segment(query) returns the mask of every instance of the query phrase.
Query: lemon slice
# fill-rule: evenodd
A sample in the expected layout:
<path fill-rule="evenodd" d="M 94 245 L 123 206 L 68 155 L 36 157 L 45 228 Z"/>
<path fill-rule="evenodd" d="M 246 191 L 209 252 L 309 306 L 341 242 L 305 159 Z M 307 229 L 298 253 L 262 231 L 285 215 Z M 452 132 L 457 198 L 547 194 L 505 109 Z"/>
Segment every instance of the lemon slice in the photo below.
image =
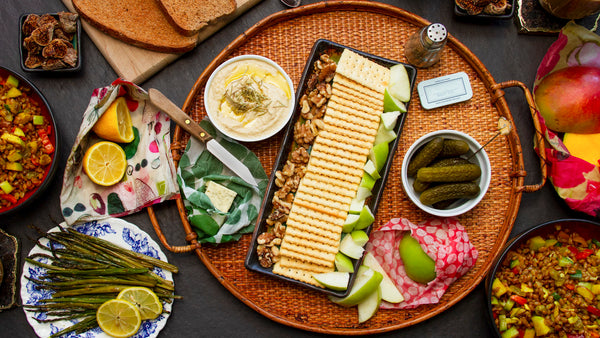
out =
<path fill-rule="evenodd" d="M 99 137 L 110 141 L 122 143 L 128 143 L 134 140 L 134 135 L 130 113 L 126 101 L 124 97 L 119 97 L 113 102 L 95 124 L 92 129 Z"/>
<path fill-rule="evenodd" d="M 123 176 L 127 167 L 125 152 L 123 150 L 118 144 L 108 141 L 102 141 L 91 146 L 86 152 L 83 158 L 83 170 L 94 183 L 104 186 L 110 186 L 119 182 Z"/>
<path fill-rule="evenodd" d="M 142 320 L 157 318 L 162 312 L 162 304 L 156 294 L 148 288 L 144 287 L 130 287 L 123 290 L 118 294 L 117 299 L 125 300 L 134 304 L 139 309 Z"/>
<path fill-rule="evenodd" d="M 113 337 L 129 337 L 135 334 L 139 330 L 141 323 L 140 313 L 137 307 L 133 304 L 127 301 L 119 299 L 113 299 L 105 302 L 97 309 L 96 317 L 99 327 L 107 334 Z"/>

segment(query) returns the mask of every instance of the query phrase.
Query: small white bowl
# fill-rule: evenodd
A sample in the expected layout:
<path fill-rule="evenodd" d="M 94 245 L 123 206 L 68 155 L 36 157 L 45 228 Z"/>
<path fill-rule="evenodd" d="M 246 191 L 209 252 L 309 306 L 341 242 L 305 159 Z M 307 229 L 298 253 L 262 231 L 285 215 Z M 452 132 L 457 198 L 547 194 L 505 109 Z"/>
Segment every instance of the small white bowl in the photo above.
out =
<path fill-rule="evenodd" d="M 257 55 L 242 55 L 230 59 L 219 65 L 209 78 L 204 89 L 204 104 L 206 112 L 210 120 L 217 129 L 223 134 L 233 139 L 240 141 L 249 142 L 260 141 L 268 138 L 274 135 L 286 126 L 290 120 L 295 110 L 295 95 L 293 83 L 288 74 L 275 62 L 265 57 Z M 211 87 L 217 76 L 224 68 L 234 63 L 240 62 L 245 60 L 257 60 L 268 64 L 275 68 L 286 80 L 291 95 L 289 107 L 277 124 L 268 130 L 263 132 L 246 136 L 238 134 L 227 129 L 224 126 L 216 117 L 217 111 L 212 110 L 208 103 L 208 99 Z"/>
<path fill-rule="evenodd" d="M 481 148 L 480 144 L 473 138 L 465 133 L 453 130 L 439 130 L 425 135 L 418 139 L 408 150 L 403 160 L 402 164 L 401 177 L 404 190 L 411 201 L 424 211 L 435 216 L 446 217 L 456 216 L 464 213 L 470 210 L 479 203 L 486 193 L 490 183 L 491 177 L 491 165 L 488 156 L 484 149 L 480 150 L 474 157 L 470 159 L 470 162 L 478 164 L 481 169 L 482 173 L 480 177 L 476 182 L 479 184 L 480 190 L 479 194 L 475 198 L 469 199 L 461 199 L 455 202 L 445 209 L 437 209 L 419 202 L 420 193 L 415 192 L 413 188 L 414 177 L 408 177 L 407 172 L 408 163 L 415 153 L 428 142 L 436 137 L 442 137 L 446 139 L 457 139 L 465 141 L 469 144 L 470 151 L 461 157 L 467 158 L 473 154 L 477 149 Z"/>

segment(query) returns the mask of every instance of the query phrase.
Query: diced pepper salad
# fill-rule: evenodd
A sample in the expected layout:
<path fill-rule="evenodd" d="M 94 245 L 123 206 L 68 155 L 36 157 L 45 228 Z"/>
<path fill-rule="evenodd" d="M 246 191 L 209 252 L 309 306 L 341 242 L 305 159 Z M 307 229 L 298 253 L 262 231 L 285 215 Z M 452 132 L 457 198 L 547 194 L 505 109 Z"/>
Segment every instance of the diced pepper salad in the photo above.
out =
<path fill-rule="evenodd" d="M 17 203 L 28 192 L 39 186 L 42 182 L 47 168 L 51 163 L 55 150 L 50 138 L 53 133 L 52 126 L 48 120 L 43 114 L 37 102 L 30 97 L 30 89 L 19 84 L 19 80 L 10 74 L 8 78 L 0 79 L 0 208 L 9 207 Z"/>
<path fill-rule="evenodd" d="M 514 250 L 510 251 L 492 281 L 491 303 L 495 322 L 503 338 L 518 337 L 563 337 L 567 338 L 584 337 L 600 337 L 600 242 L 596 238 L 588 239 L 566 229 L 557 229 L 556 233 L 544 237 L 534 236 Z"/>

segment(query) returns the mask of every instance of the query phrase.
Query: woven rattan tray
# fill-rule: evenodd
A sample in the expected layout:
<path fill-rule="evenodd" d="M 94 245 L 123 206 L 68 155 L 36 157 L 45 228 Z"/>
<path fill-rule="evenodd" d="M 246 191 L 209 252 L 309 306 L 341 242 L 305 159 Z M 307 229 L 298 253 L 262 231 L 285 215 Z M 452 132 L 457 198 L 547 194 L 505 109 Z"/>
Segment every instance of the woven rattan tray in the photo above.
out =
<path fill-rule="evenodd" d="M 404 217 L 416 223 L 430 217 L 411 203 L 403 190 L 400 177 L 400 169 L 403 156 L 410 145 L 423 134 L 440 129 L 453 129 L 466 132 L 482 144 L 496 132 L 499 117 L 505 117 L 514 125 L 511 133 L 503 138 L 498 138 L 486 147 L 492 166 L 492 181 L 486 196 L 476 208 L 458 217 L 459 222 L 465 226 L 471 241 L 479 251 L 477 263 L 467 274 L 451 285 L 438 304 L 428 305 L 409 310 L 381 310 L 369 321 L 359 325 L 355 308 L 342 308 L 330 302 L 324 294 L 245 269 L 244 262 L 252 236 L 244 236 L 239 242 L 216 247 L 199 245 L 186 217 L 182 201 L 176 200 L 189 246 L 171 246 L 166 240 L 152 208 L 147 209 L 155 229 L 163 245 L 173 252 L 194 251 L 215 277 L 235 296 L 253 309 L 276 322 L 309 331 L 333 334 L 371 334 L 407 327 L 439 314 L 462 299 L 482 281 L 511 232 L 523 191 L 535 191 L 543 185 L 523 186 L 525 174 L 520 142 L 511 115 L 504 98 L 502 88 L 516 86 L 523 89 L 527 100 L 533 109 L 531 94 L 521 82 L 513 81 L 497 84 L 485 67 L 462 43 L 450 36 L 439 63 L 432 67 L 418 71 L 417 83 L 423 80 L 463 71 L 468 74 L 474 93 L 472 100 L 441 109 L 426 111 L 421 108 L 415 91 L 395 157 L 377 213 L 374 228 L 382 226 L 391 218 Z M 312 46 L 320 37 L 385 58 L 406 62 L 403 51 L 404 43 L 410 35 L 430 22 L 394 6 L 364 1 L 327 1 L 276 13 L 258 23 L 236 39 L 212 61 L 199 77 L 188 96 L 183 109 L 198 121 L 204 117 L 203 90 L 207 79 L 219 64 L 234 56 L 245 54 L 258 54 L 272 59 L 284 68 L 297 86 Z M 283 137 L 281 133 L 265 141 L 246 144 L 260 159 L 267 173 L 271 173 Z M 178 159 L 190 136 L 176 127 L 172 147 L 174 158 Z M 547 176 L 542 166 L 543 182 Z M 537 142 L 542 140 L 537 132 Z"/>

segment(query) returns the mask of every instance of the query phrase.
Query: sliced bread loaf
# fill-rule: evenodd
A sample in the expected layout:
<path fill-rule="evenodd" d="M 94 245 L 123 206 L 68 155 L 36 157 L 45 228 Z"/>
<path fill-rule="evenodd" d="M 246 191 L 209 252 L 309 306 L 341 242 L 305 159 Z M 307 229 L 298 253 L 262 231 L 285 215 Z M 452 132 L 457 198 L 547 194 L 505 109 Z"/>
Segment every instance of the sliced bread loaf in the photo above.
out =
<path fill-rule="evenodd" d="M 171 23 L 184 35 L 192 35 L 196 34 L 210 23 L 214 22 L 230 14 L 236 9 L 237 5 L 236 0 L 156 0 Z"/>
<path fill-rule="evenodd" d="M 82 18 L 95 27 L 107 34 L 127 43 L 143 48 L 160 52 L 177 53 L 182 53 L 193 49 L 197 43 L 197 35 L 186 36 L 177 31 L 173 25 L 169 22 L 157 3 L 152 0 L 73 0 L 73 4 L 76 10 Z"/>

